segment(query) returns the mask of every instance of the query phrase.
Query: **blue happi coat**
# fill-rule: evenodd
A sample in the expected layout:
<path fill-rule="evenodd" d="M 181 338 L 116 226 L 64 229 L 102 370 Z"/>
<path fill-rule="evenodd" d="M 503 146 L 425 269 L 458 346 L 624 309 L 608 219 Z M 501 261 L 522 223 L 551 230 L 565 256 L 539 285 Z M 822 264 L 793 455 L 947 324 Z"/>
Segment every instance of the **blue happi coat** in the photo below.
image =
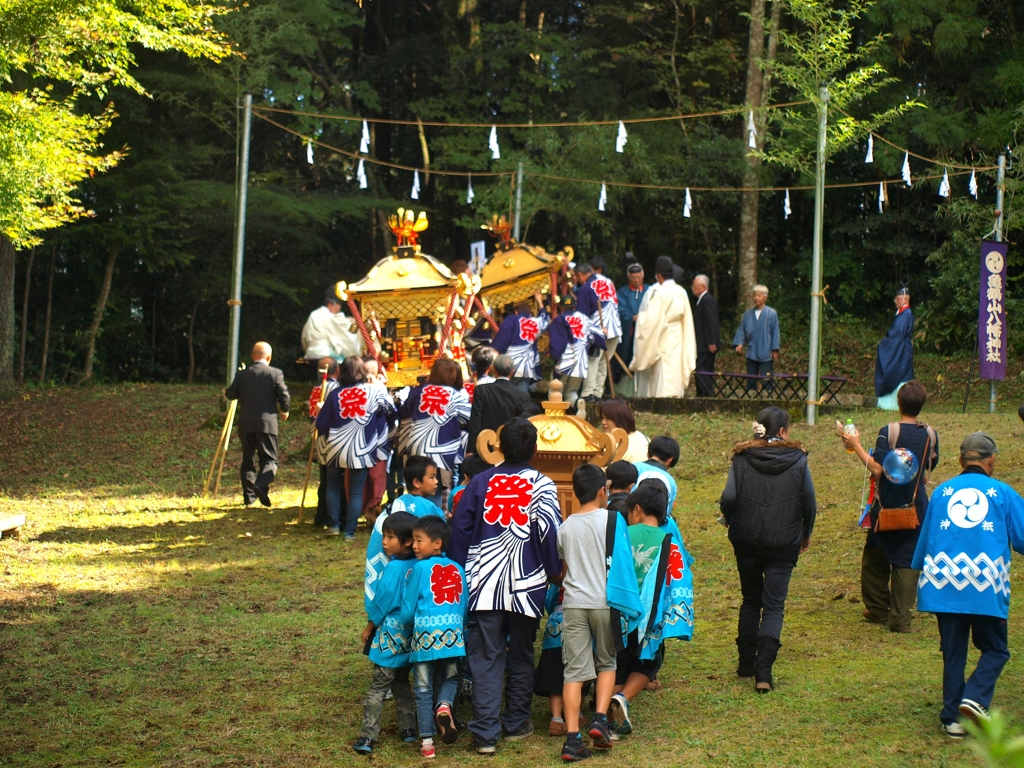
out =
<path fill-rule="evenodd" d="M 411 554 L 392 559 L 383 571 L 375 598 L 369 603 L 367 611 L 369 620 L 376 628 L 368 655 L 370 660 L 381 667 L 400 668 L 409 664 L 412 625 L 401 621 L 400 614 L 407 577 L 416 561 Z"/>
<path fill-rule="evenodd" d="M 550 583 L 545 600 L 545 609 L 548 615 L 542 638 L 542 649 L 562 648 L 562 632 L 564 620 L 562 605 L 562 586 Z"/>
<path fill-rule="evenodd" d="M 351 469 L 369 469 L 379 461 L 387 460 L 390 454 L 388 434 L 395 415 L 394 404 L 386 388 L 379 384 L 363 383 L 334 389 L 328 396 L 315 422 L 319 441 L 323 441 L 320 452 L 325 464 Z"/>
<path fill-rule="evenodd" d="M 914 378 L 913 357 L 913 331 L 914 325 L 913 314 L 909 306 L 897 314 L 887 334 L 880 342 L 877 349 L 875 379 L 875 387 L 876 397 L 881 397 L 895 391 L 900 384 Z"/>
<path fill-rule="evenodd" d="M 639 623 L 638 636 L 641 660 L 653 659 L 665 639 L 673 638 L 687 640 L 692 638 L 694 625 L 692 564 L 694 560 L 683 543 L 681 534 L 673 518 L 669 516 L 659 529 L 667 534 L 657 565 L 648 571 L 641 587 L 641 602 L 644 610 Z"/>
<path fill-rule="evenodd" d="M 1011 548 L 1024 555 L 1024 499 L 1009 485 L 986 475 L 980 467 L 969 466 L 963 473 L 938 486 L 932 494 L 911 567 L 920 571 L 917 610 L 922 612 L 985 615 L 1006 619 L 1009 613 Z"/>
<path fill-rule="evenodd" d="M 621 622 L 621 636 L 619 645 L 624 648 L 626 636 L 639 626 L 643 610 L 633 562 L 632 548 L 625 519 L 618 512 L 607 510 L 608 526 L 615 526 L 612 551 L 608 553 L 606 545 L 606 565 L 607 569 L 606 588 L 606 599 L 609 608 L 618 612 Z"/>
<path fill-rule="evenodd" d="M 402 602 L 399 620 L 412 626 L 410 662 L 415 663 L 465 656 L 464 624 L 467 602 L 465 575 L 462 567 L 442 555 L 418 560 L 410 570 Z"/>
<path fill-rule="evenodd" d="M 618 294 L 613 282 L 603 275 L 591 274 L 582 286 L 578 287 L 576 291 L 577 301 L 577 310 L 590 317 L 594 324 L 597 332 L 609 340 L 622 337 L 622 326 L 618 308 Z"/>
<path fill-rule="evenodd" d="M 512 377 L 537 379 L 541 378 L 539 353 L 537 347 L 537 341 L 542 333 L 547 329 L 550 319 L 547 311 L 543 311 L 536 317 L 526 314 L 513 314 L 504 319 L 491 345 L 500 354 L 507 354 L 513 359 L 515 366 Z"/>
<path fill-rule="evenodd" d="M 745 345 L 745 358 L 759 362 L 767 362 L 772 360 L 772 352 L 780 349 L 780 336 L 778 316 L 774 309 L 766 305 L 762 309 L 759 319 L 754 308 L 749 309 L 744 313 L 740 325 L 733 338 L 733 346 Z"/>
<path fill-rule="evenodd" d="M 606 349 L 605 339 L 595 327 L 591 319 L 577 310 L 557 316 L 550 323 L 548 328 L 549 338 L 549 352 L 555 361 L 555 374 L 586 379 L 589 365 L 588 353 L 593 348 Z"/>
<path fill-rule="evenodd" d="M 452 472 L 464 457 L 466 435 L 463 429 L 470 419 L 471 405 L 467 392 L 463 389 L 457 390 L 451 387 L 427 384 L 412 388 L 407 397 L 398 410 L 400 422 L 396 437 L 398 452 L 406 456 L 424 456 L 430 458 L 440 467 Z"/>
<path fill-rule="evenodd" d="M 409 493 L 398 497 L 378 516 L 371 533 L 367 546 L 364 570 L 364 606 L 368 614 L 378 586 L 377 586 L 390 559 L 383 551 L 383 524 L 388 515 L 395 512 L 403 511 L 418 517 L 426 515 L 435 515 L 444 519 L 445 515 L 439 507 L 427 498 Z"/>
<path fill-rule="evenodd" d="M 670 520 L 677 494 L 677 483 L 667 469 L 656 461 L 650 460 L 644 462 L 636 462 L 635 465 L 638 471 L 638 477 L 637 482 L 633 489 L 643 480 L 651 478 L 657 479 L 665 485 L 668 495 L 668 506 L 667 510 Z"/>

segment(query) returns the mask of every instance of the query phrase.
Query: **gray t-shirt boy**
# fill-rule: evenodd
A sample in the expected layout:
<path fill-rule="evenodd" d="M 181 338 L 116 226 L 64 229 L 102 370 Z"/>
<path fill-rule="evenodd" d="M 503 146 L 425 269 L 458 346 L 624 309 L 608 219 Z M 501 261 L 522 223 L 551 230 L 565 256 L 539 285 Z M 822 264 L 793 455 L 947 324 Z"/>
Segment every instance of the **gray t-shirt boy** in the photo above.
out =
<path fill-rule="evenodd" d="M 605 609 L 607 602 L 605 542 L 608 510 L 599 509 L 589 512 L 571 514 L 558 530 L 557 545 L 559 555 L 567 564 L 567 572 L 563 584 L 564 592 L 562 606 L 568 608 Z"/>

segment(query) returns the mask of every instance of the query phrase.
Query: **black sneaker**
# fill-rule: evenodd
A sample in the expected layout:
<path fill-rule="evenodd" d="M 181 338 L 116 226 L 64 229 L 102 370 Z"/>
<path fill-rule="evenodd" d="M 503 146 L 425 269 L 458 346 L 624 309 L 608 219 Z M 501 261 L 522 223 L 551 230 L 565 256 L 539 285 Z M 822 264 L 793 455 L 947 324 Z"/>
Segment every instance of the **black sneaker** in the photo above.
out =
<path fill-rule="evenodd" d="M 516 741 L 524 739 L 530 736 L 534 733 L 534 726 L 532 721 L 527 721 L 519 727 L 511 731 L 503 730 L 503 738 L 507 741 Z"/>
<path fill-rule="evenodd" d="M 406 743 L 418 742 L 418 731 L 414 728 L 407 728 L 400 730 L 399 735 L 402 741 Z"/>
<path fill-rule="evenodd" d="M 376 740 L 361 737 L 352 744 L 352 749 L 358 753 L 368 755 L 372 753 L 376 744 Z"/>
<path fill-rule="evenodd" d="M 614 746 L 610 730 L 605 719 L 599 719 L 595 717 L 589 728 L 589 734 L 595 748 L 600 749 L 610 749 Z"/>
<path fill-rule="evenodd" d="M 571 737 L 567 737 L 563 745 L 561 756 L 563 761 L 568 762 L 574 762 L 584 760 L 591 756 L 591 750 L 584 744 L 581 734 L 577 733 Z"/>

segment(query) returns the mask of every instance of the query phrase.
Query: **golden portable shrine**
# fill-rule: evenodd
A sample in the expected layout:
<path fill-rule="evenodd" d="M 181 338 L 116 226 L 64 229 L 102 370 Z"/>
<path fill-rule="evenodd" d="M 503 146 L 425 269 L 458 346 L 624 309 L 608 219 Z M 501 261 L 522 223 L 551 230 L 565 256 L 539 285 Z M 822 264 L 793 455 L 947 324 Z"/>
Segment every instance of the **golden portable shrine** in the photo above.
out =
<path fill-rule="evenodd" d="M 564 295 L 568 288 L 565 277 L 573 251 L 568 247 L 558 254 L 551 254 L 538 247 L 518 244 L 509 237 L 510 228 L 505 217 L 496 217 L 485 227 L 499 240 L 496 252 L 477 277 L 467 272 L 456 274 L 433 256 L 423 253 L 417 239 L 429 226 L 426 213 L 400 208 L 388 221 L 397 241 L 392 254 L 376 263 L 363 279 L 351 284 L 337 283 L 336 293 L 346 301 L 369 353 L 375 356 L 387 372 L 389 388 L 417 385 L 419 379 L 428 375 L 432 363 L 440 356 L 452 357 L 466 369 L 464 336 L 468 328 L 484 322 L 497 331 L 498 325 L 491 314 L 492 307 L 502 309 L 537 294 Z"/>
<path fill-rule="evenodd" d="M 543 403 L 544 413 L 529 418 L 537 429 L 537 448 L 530 464 L 555 482 L 563 519 L 580 507 L 572 489 L 572 475 L 576 468 L 588 462 L 602 468 L 622 458 L 628 448 L 628 434 L 619 427 L 609 433 L 601 432 L 581 418 L 566 414 L 569 404 L 562 401 L 562 383 L 556 380 L 550 383 L 549 398 Z M 505 461 L 499 446 L 499 431 L 483 430 L 478 437 L 476 447 L 478 455 L 490 464 L 495 465 Z"/>

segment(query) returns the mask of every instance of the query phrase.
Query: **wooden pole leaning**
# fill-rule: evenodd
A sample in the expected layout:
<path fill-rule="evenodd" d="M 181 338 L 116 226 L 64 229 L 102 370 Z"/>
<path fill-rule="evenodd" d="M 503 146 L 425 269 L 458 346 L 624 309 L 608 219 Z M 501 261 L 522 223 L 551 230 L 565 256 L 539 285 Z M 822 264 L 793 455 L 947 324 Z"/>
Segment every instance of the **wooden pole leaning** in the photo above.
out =
<path fill-rule="evenodd" d="M 317 433 L 314 425 L 311 437 L 311 446 L 306 468 L 304 484 L 300 505 L 300 512 L 297 521 L 298 525 L 302 523 L 304 518 L 304 505 L 310 479 L 312 462 L 314 457 L 317 438 Z M 325 400 L 325 390 L 328 368 L 318 369 L 321 374 L 321 388 L 318 400 L 318 414 Z"/>
<path fill-rule="evenodd" d="M 226 446 L 235 409 L 237 405 L 237 400 L 231 400 L 228 405 L 228 410 L 218 441 L 210 470 L 205 481 L 203 491 L 203 496 L 209 495 L 210 486 L 212 482 L 222 452 L 226 452 Z"/>
<path fill-rule="evenodd" d="M 229 406 L 226 422 L 225 437 L 223 444 L 220 459 L 220 464 L 213 492 L 215 498 L 219 493 L 219 488 L 229 443 L 234 418 L 237 408 L 237 400 L 231 400 Z"/>

